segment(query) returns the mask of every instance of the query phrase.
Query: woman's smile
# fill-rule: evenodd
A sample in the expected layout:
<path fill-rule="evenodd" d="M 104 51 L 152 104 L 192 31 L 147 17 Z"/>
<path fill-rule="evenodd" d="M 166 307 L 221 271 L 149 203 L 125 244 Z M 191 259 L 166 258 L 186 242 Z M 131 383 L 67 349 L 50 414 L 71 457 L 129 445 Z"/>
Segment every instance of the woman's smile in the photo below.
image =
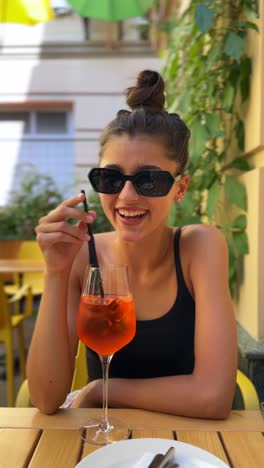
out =
<path fill-rule="evenodd" d="M 122 224 L 132 226 L 137 226 L 141 224 L 144 221 L 148 214 L 149 210 L 147 210 L 135 207 L 120 207 L 115 209 L 115 212 L 118 218 L 121 222 Z"/>

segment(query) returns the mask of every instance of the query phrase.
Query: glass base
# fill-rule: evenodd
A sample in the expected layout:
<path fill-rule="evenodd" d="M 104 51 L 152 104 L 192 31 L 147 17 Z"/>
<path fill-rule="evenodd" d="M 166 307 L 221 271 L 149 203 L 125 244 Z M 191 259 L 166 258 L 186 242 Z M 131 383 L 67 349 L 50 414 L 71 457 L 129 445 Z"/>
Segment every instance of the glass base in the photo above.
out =
<path fill-rule="evenodd" d="M 128 439 L 130 435 L 131 431 L 130 427 L 125 423 L 121 420 L 109 417 L 108 424 L 104 424 L 100 418 L 91 419 L 83 426 L 79 429 L 82 431 L 82 439 L 86 442 L 98 445 L 105 445 L 122 440 Z"/>

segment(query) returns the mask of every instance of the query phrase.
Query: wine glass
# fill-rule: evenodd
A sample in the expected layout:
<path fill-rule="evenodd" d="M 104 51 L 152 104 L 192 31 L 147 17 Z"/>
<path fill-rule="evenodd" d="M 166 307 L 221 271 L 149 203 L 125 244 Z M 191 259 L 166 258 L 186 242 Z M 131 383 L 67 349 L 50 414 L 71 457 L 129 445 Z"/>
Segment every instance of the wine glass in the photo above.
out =
<path fill-rule="evenodd" d="M 120 440 L 128 438 L 130 433 L 130 428 L 125 422 L 108 418 L 108 382 L 109 366 L 114 353 L 126 345 L 133 339 L 136 329 L 136 319 L 133 299 L 129 289 L 127 267 L 126 265 L 111 265 L 109 266 L 100 268 L 91 266 L 87 268 L 78 312 L 77 323 L 77 333 L 81 341 L 98 354 L 102 365 L 103 383 L 103 410 L 102 419 L 98 418 L 88 421 L 83 428 L 86 430 L 86 436 L 83 437 L 85 441 L 101 445 L 105 445 Z"/>

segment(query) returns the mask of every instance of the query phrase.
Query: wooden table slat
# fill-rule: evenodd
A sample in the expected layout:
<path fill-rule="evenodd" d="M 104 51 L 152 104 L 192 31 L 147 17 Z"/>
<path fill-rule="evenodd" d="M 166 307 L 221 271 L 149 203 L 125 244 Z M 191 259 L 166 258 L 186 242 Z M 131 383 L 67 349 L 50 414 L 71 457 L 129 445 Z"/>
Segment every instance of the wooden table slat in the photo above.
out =
<path fill-rule="evenodd" d="M 28 465 L 28 461 L 29 462 L 40 437 L 41 431 L 37 429 L 0 429 L 0 468 L 8 468 L 12 467 L 19 468 L 23 468 Z"/>
<path fill-rule="evenodd" d="M 227 464 L 229 463 L 227 458 L 219 437 L 216 432 L 200 431 L 177 431 L 176 436 L 177 436 L 177 440 L 182 442 L 191 444 L 207 451 L 210 452 L 223 461 Z"/>
<path fill-rule="evenodd" d="M 84 442 L 82 455 L 81 457 L 82 459 L 89 455 L 100 448 L 101 448 L 101 446 L 95 445 L 88 443 Z"/>
<path fill-rule="evenodd" d="M 62 429 L 55 430 L 49 429 L 44 429 L 35 452 L 29 465 L 29 468 L 42 468 L 53 467 L 60 468 L 73 467 L 77 464 L 80 455 L 82 442 L 79 431 Z"/>
<path fill-rule="evenodd" d="M 146 429 L 148 430 L 140 429 L 136 429 L 132 431 L 132 437 L 133 439 L 140 438 L 161 438 L 170 439 L 174 440 L 174 436 L 173 431 L 163 430 L 154 430 Z"/>
<path fill-rule="evenodd" d="M 80 459 L 85 457 L 100 447 L 83 442 L 79 428 L 86 422 L 89 417 L 101 416 L 101 409 L 73 409 L 59 410 L 53 415 L 49 416 L 41 414 L 36 408 L 0 408 L 0 468 L 50 468 L 74 468 Z M 233 411 L 227 420 L 206 420 L 180 417 L 141 410 L 125 409 L 110 409 L 109 413 L 127 422 L 132 429 L 132 438 L 164 438 L 173 440 L 175 433 L 179 441 L 191 444 L 202 448 L 222 459 L 226 464 L 229 459 L 232 468 L 264 468 L 264 422 L 260 411 Z"/>
<path fill-rule="evenodd" d="M 222 438 L 229 455 L 230 459 L 232 463 L 235 468 L 260 468 L 264 467 L 264 438 L 262 434 L 257 432 L 225 432 L 220 434 Z"/>
<path fill-rule="evenodd" d="M 155 413 L 143 410 L 125 409 L 110 409 L 108 414 L 126 421 L 133 429 L 153 429 L 153 421 L 155 421 L 155 428 L 163 430 L 184 430 L 223 431 L 253 431 L 264 432 L 264 421 L 260 411 L 233 411 L 227 420 L 205 420 L 175 416 L 159 413 Z M 79 427 L 85 424 L 89 418 L 100 417 L 103 410 L 95 408 L 63 409 L 59 409 L 54 415 L 50 416 L 41 413 L 36 408 L 0 408 L 0 427 L 19 427 L 79 429 Z"/>

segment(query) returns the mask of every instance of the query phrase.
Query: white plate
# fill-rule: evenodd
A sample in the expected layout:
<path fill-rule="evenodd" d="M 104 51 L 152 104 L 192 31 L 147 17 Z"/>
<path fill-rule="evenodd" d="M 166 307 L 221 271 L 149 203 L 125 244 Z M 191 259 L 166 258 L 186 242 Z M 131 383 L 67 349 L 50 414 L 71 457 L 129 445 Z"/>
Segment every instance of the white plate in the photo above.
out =
<path fill-rule="evenodd" d="M 165 453 L 171 446 L 175 447 L 175 460 L 179 464 L 179 468 L 217 468 L 226 468 L 229 466 L 212 454 L 193 445 L 168 439 L 152 438 L 141 438 L 117 442 L 99 449 L 88 456 L 78 463 L 77 468 L 133 468 L 139 461 L 146 452 L 153 452 L 153 456 L 158 453 Z"/>

